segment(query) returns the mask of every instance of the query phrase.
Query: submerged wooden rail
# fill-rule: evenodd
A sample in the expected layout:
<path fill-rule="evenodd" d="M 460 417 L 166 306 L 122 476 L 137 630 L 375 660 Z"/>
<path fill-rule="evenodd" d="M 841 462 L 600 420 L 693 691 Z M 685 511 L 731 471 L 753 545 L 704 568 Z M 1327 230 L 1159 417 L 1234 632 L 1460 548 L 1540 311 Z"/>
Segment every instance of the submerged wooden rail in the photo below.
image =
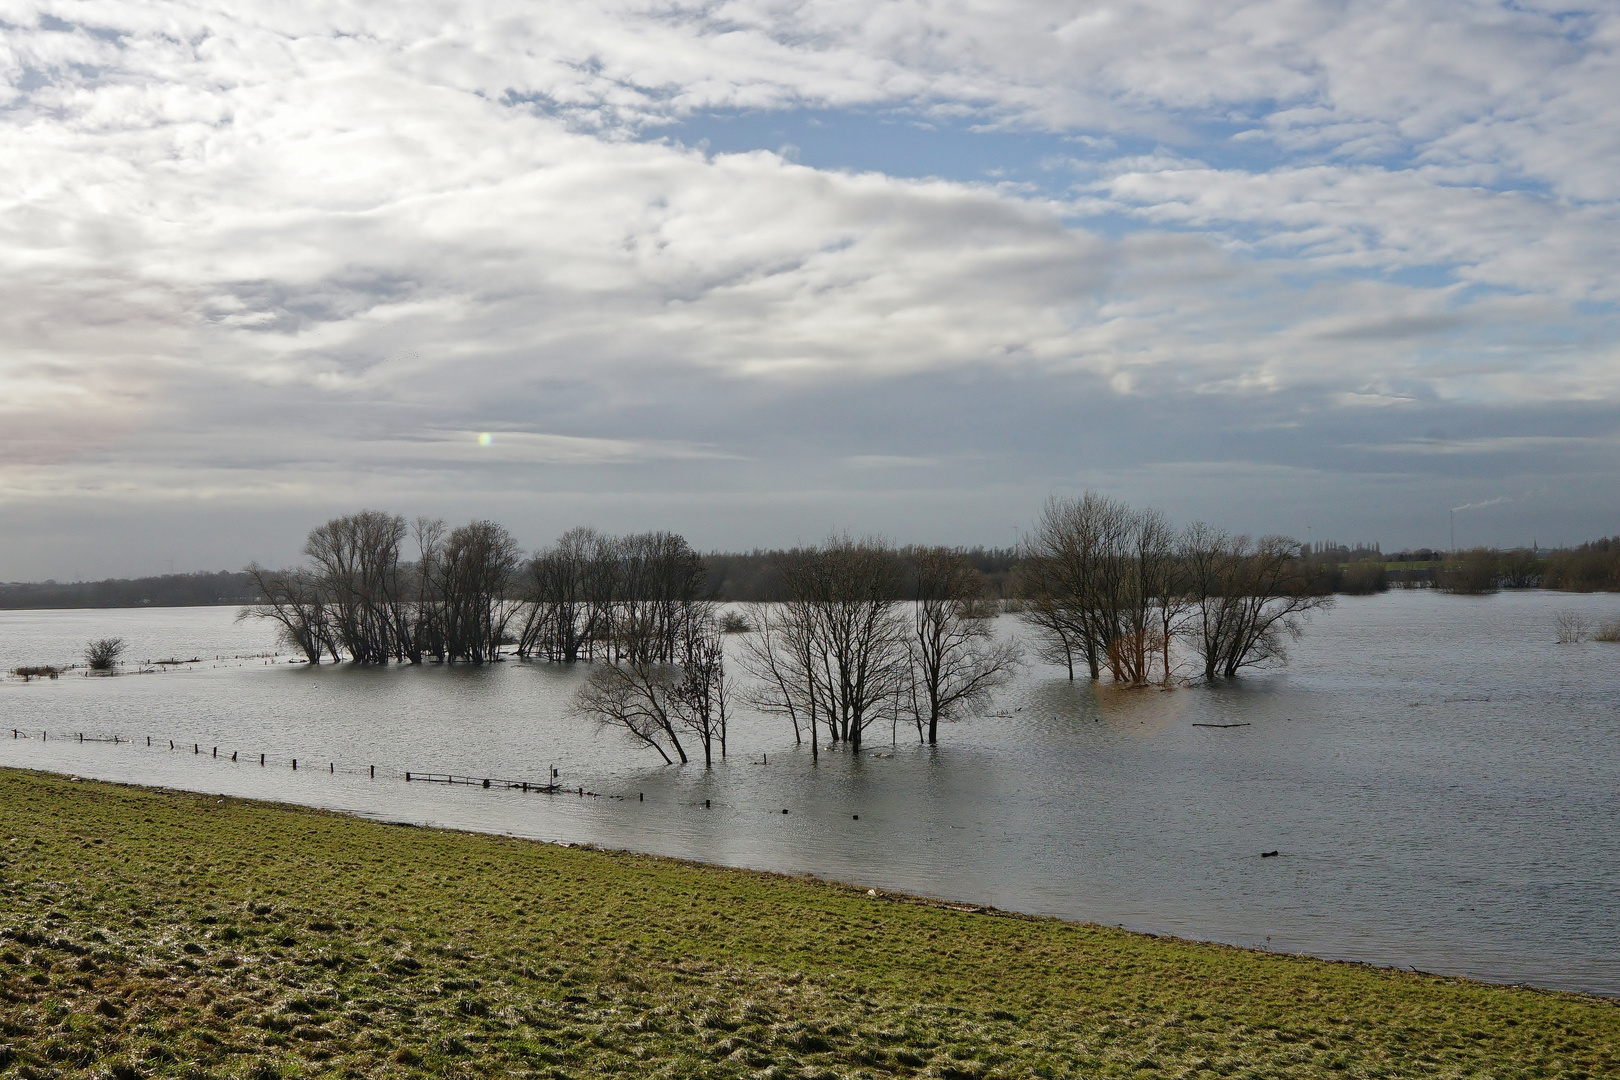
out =
<path fill-rule="evenodd" d="M 422 782 L 452 785 L 480 786 L 485 789 L 498 788 L 536 793 L 551 794 L 563 793 L 567 790 L 555 781 L 544 783 L 532 781 L 467 776 L 448 773 L 430 773 L 406 771 L 403 776 L 407 782 Z M 593 795 L 597 793 L 583 791 L 582 787 L 578 790 L 581 795 Z"/>

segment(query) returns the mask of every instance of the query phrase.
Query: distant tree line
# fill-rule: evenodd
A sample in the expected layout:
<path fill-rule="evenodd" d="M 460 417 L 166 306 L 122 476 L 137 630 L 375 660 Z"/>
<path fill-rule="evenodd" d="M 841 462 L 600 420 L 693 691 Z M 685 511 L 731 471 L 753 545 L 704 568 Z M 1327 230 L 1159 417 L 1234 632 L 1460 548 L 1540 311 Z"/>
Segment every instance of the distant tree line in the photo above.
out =
<path fill-rule="evenodd" d="M 709 597 L 722 602 L 755 601 L 781 601 L 789 598 L 790 592 L 784 569 L 801 557 L 806 548 L 758 550 L 746 553 L 710 553 L 703 556 Z M 986 548 L 981 546 L 953 549 L 982 579 L 985 597 L 1004 600 L 1015 595 L 1017 548 Z M 926 546 L 900 546 L 887 549 L 897 562 L 898 573 L 890 585 L 897 599 L 908 598 L 916 586 L 919 570 L 917 560 L 939 549 Z"/>
<path fill-rule="evenodd" d="M 1528 548 L 1508 549 L 1478 548 L 1450 553 L 1422 549 L 1387 557 L 1375 551 L 1318 548 L 1309 551 L 1304 557 L 1310 565 L 1314 585 L 1319 591 L 1358 594 L 1380 592 L 1390 588 L 1432 588 L 1459 595 L 1480 595 L 1504 589 L 1620 589 L 1620 574 L 1605 578 L 1603 560 L 1585 553 L 1598 545 L 1586 545 L 1574 551 L 1543 552 Z M 1579 575 L 1569 572 L 1574 565 L 1583 568 Z M 1611 580 L 1610 586 L 1585 582 Z"/>
<path fill-rule="evenodd" d="M 1606 591 L 1620 591 L 1620 535 L 1583 544 L 1576 548 L 1552 551 L 1546 557 L 1542 583 L 1545 587 L 1579 592 Z"/>
<path fill-rule="evenodd" d="M 252 574 L 246 570 L 174 574 L 127 579 L 111 579 L 83 582 L 0 583 L 0 609 L 93 608 L 204 606 L 236 606 L 255 602 L 263 596 Z M 737 553 L 715 552 L 695 554 L 703 570 L 702 598 L 724 602 L 782 600 L 779 566 L 788 553 L 785 549 Z M 1012 596 L 1014 549 L 964 548 L 963 553 L 971 565 L 984 576 L 988 596 L 995 598 Z M 924 548 L 896 548 L 903 565 L 911 558 L 910 553 Z"/>
<path fill-rule="evenodd" d="M 155 607 L 233 605 L 254 602 L 262 596 L 250 572 L 219 571 L 67 583 L 52 581 L 36 583 L 0 582 L 0 609 Z M 1447 567 L 1472 555 L 1423 548 L 1385 555 L 1374 545 L 1346 546 L 1319 542 L 1301 550 L 1301 557 L 1311 564 L 1317 591 L 1360 594 L 1396 587 L 1443 587 Z M 1620 591 L 1620 536 L 1589 542 L 1572 549 L 1482 549 L 1504 564 L 1486 591 L 1497 588 L 1543 588 L 1576 591 Z M 746 553 L 709 552 L 696 555 L 704 571 L 703 598 L 721 601 L 765 601 L 785 599 L 780 568 L 788 550 L 757 550 Z M 960 552 L 985 579 L 987 597 L 994 599 L 1017 600 L 1017 549 L 966 548 Z M 901 547 L 895 549 L 904 567 L 916 552 L 930 549 Z M 903 575 L 898 594 L 905 597 L 914 572 Z M 1475 555 L 1472 579 L 1480 580 L 1483 561 Z"/>
<path fill-rule="evenodd" d="M 250 574 L 222 571 L 175 574 L 128 579 L 112 579 L 84 582 L 62 583 L 53 580 L 40 583 L 0 583 L 0 609 L 163 607 L 225 605 L 237 605 L 252 600 L 256 595 Z"/>

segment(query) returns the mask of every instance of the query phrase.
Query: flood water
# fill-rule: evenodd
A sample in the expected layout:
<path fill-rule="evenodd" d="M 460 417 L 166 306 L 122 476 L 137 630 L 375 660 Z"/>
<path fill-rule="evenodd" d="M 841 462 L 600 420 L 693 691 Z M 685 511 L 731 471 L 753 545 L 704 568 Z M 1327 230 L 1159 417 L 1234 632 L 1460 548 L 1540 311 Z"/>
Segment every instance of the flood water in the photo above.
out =
<path fill-rule="evenodd" d="M 568 712 L 583 670 L 516 661 L 485 668 L 316 669 L 242 657 L 274 648 L 264 624 L 235 625 L 231 609 L 0 612 L 0 667 L 74 660 L 91 637 L 124 636 L 132 659 L 205 658 L 170 674 L 0 682 L 0 721 L 32 737 L 0 739 L 0 763 L 112 780 L 284 800 L 376 817 L 627 849 L 793 873 L 1181 936 L 1620 996 L 1620 644 L 1554 645 L 1554 615 L 1573 608 L 1599 621 L 1620 615 L 1620 597 L 1513 593 L 1481 598 L 1395 592 L 1347 599 L 1316 615 L 1287 668 L 1219 688 L 1119 691 L 1070 682 L 1055 668 L 1035 667 L 1000 695 L 994 715 L 944 728 L 938 749 L 919 748 L 914 733 L 882 731 L 860 756 L 833 751 L 814 764 L 785 722 L 743 713 L 734 720 L 728 761 L 672 767 Z M 404 770 L 544 781 L 552 770 L 600 798 L 403 782 Z M 76 733 L 136 741 L 79 744 Z"/>

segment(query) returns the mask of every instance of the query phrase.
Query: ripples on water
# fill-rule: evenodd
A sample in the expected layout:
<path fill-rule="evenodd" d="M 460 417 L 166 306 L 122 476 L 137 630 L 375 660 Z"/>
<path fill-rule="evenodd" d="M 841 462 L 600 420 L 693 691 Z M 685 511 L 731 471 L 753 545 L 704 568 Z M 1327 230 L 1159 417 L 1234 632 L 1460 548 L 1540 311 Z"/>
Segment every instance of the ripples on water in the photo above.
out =
<path fill-rule="evenodd" d="M 743 714 L 734 724 L 730 761 L 706 774 L 699 764 L 671 769 L 567 712 L 583 670 L 519 662 L 486 668 L 358 669 L 206 660 L 186 673 L 0 683 L 4 727 L 153 737 L 159 748 L 0 739 L 0 762 L 115 780 L 289 800 L 377 817 L 616 847 L 796 873 L 1204 939 L 1620 995 L 1620 644 L 1552 645 L 1554 613 L 1570 607 L 1599 618 L 1620 615 L 1620 597 L 1506 594 L 1481 599 L 1398 592 L 1346 600 L 1316 617 L 1286 672 L 1249 676 L 1237 686 L 1159 691 L 1098 690 L 1038 667 L 1001 695 L 995 716 L 947 727 L 938 750 L 920 748 L 906 731 L 859 756 L 830 752 L 814 764 L 783 722 Z M 0 666 L 72 660 L 90 637 L 124 635 L 135 659 L 248 654 L 269 647 L 263 624 L 234 625 L 229 608 L 0 613 Z M 555 766 L 563 780 L 625 801 L 408 784 L 385 777 L 407 769 L 543 780 Z M 240 765 L 207 756 L 212 746 L 244 752 Z"/>

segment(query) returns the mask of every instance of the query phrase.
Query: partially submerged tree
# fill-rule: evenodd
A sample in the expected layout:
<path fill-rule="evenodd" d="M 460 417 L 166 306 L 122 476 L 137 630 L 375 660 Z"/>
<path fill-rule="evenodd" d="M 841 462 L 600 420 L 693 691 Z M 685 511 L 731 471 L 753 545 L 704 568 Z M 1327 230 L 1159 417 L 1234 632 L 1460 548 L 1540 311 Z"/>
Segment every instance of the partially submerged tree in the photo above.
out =
<path fill-rule="evenodd" d="M 441 612 L 445 655 L 450 659 L 479 664 L 496 660 L 506 639 L 508 626 L 517 613 L 518 602 L 511 593 L 521 555 L 517 543 L 503 527 L 488 520 L 478 520 L 450 531 L 439 554 L 429 590 Z"/>
<path fill-rule="evenodd" d="M 279 624 L 279 638 L 285 644 L 298 649 L 310 664 L 319 664 L 329 651 L 335 660 L 342 659 L 331 634 L 323 598 L 312 575 L 302 570 L 271 571 L 254 562 L 246 569 L 260 598 L 260 603 L 242 608 L 237 615 L 237 621 L 252 618 L 270 620 Z"/>
<path fill-rule="evenodd" d="M 1198 522 L 1184 533 L 1182 552 L 1191 617 L 1184 633 L 1201 665 L 1205 680 L 1235 676 L 1245 668 L 1284 660 L 1287 640 L 1301 635 L 1305 613 L 1332 605 L 1333 597 L 1310 592 L 1309 571 L 1298 557 L 1298 545 L 1288 537 L 1268 536 L 1255 543 L 1245 536 L 1232 536 Z"/>
<path fill-rule="evenodd" d="M 702 561 L 681 536 L 660 531 L 613 538 L 588 529 L 576 529 L 564 534 L 555 545 L 531 558 L 525 572 L 526 616 L 519 639 L 519 654 L 567 662 L 605 658 L 617 661 L 628 657 L 672 663 L 680 658 L 687 629 L 704 618 L 700 608 L 705 573 Z"/>
<path fill-rule="evenodd" d="M 1439 576 L 1439 587 L 1445 592 L 1464 595 L 1482 595 L 1496 592 L 1500 584 L 1500 577 L 1497 553 L 1485 548 L 1475 548 L 1444 564 Z"/>
<path fill-rule="evenodd" d="M 1556 614 L 1554 622 L 1557 644 L 1573 644 L 1585 641 L 1592 633 L 1591 621 L 1585 614 L 1570 610 L 1565 610 Z"/>
<path fill-rule="evenodd" d="M 96 671 L 113 671 L 126 649 L 126 644 L 122 638 L 110 637 L 90 642 L 85 649 L 84 658 L 89 668 Z"/>
<path fill-rule="evenodd" d="M 313 578 L 318 584 L 329 630 L 348 657 L 357 663 L 384 663 L 406 656 L 400 629 L 404 617 L 400 567 L 401 547 L 408 531 L 403 517 L 374 510 L 363 510 L 358 513 L 335 518 L 311 531 L 303 551 L 313 562 Z"/>
<path fill-rule="evenodd" d="M 607 663 L 593 668 L 587 681 L 579 690 L 574 711 L 605 726 L 622 730 L 638 742 L 657 751 L 667 763 L 673 763 L 672 753 L 684 764 L 689 760 L 679 738 L 679 725 L 674 709 L 677 672 L 667 665 L 635 663 Z"/>
<path fill-rule="evenodd" d="M 835 535 L 819 546 L 790 552 L 780 561 L 781 587 L 788 600 L 762 613 L 760 634 L 748 643 L 745 662 L 758 681 L 754 701 L 762 710 L 786 715 L 809 736 L 813 756 L 818 755 L 823 733 L 830 744 L 846 743 L 858 751 L 868 728 L 880 720 L 893 718 L 902 699 L 909 665 L 909 627 L 899 608 L 904 576 L 894 548 L 881 539 Z"/>
<path fill-rule="evenodd" d="M 1286 639 L 1299 633 L 1304 613 L 1332 601 L 1313 587 L 1313 574 L 1294 541 L 1273 535 L 1256 543 L 1196 523 L 1177 534 L 1160 511 L 1137 509 L 1089 491 L 1076 499 L 1051 499 L 1024 546 L 1019 582 L 1025 602 L 1019 617 L 1033 628 L 1043 658 L 1065 664 L 1072 680 L 1076 659 L 1083 659 L 1094 681 L 1106 670 L 1117 683 L 1142 687 L 1153 680 L 1155 664 L 1166 685 L 1175 677 L 1174 642 L 1189 644 L 1206 678 L 1236 675 L 1241 669 L 1283 659 Z"/>
<path fill-rule="evenodd" d="M 712 767 L 715 751 L 724 759 L 732 689 L 725 671 L 723 640 L 709 618 L 691 626 L 680 665 L 633 655 L 595 667 L 575 700 L 574 711 L 605 726 L 622 730 L 637 742 L 655 750 L 669 763 L 689 761 L 681 736 L 694 736 L 702 747 L 705 767 Z"/>
<path fill-rule="evenodd" d="M 958 719 L 984 708 L 994 690 L 1007 682 L 1019 667 L 1021 651 L 1015 641 L 996 642 L 993 633 L 994 610 L 983 601 L 985 579 L 959 551 L 937 548 L 914 553 L 912 559 L 917 578 L 910 637 L 907 642 L 909 665 L 903 699 L 920 737 L 932 745 L 937 743 L 939 722 Z"/>
<path fill-rule="evenodd" d="M 683 727 L 696 737 L 703 749 L 705 768 L 712 766 L 715 750 L 724 760 L 733 689 L 725 669 L 724 642 L 719 629 L 707 620 L 701 625 L 694 625 L 690 630 L 681 669 L 681 677 L 674 690 L 675 712 Z"/>
<path fill-rule="evenodd" d="M 785 716 L 793 726 L 796 744 L 801 744 L 806 736 L 810 738 L 813 758 L 819 756 L 819 722 L 818 665 L 814 662 L 815 650 L 814 620 L 809 612 L 795 609 L 808 602 L 791 601 L 763 606 L 757 616 L 758 632 L 743 643 L 743 664 L 757 682 L 748 695 L 748 702 L 762 712 Z"/>
<path fill-rule="evenodd" d="M 573 663 L 583 658 L 589 638 L 585 616 L 587 600 L 586 585 L 587 568 L 592 553 L 602 539 L 593 529 L 575 528 L 563 534 L 552 547 L 536 554 L 525 567 L 525 584 L 528 606 L 518 648 L 520 656 L 541 656 L 551 660 Z"/>
<path fill-rule="evenodd" d="M 1105 667 L 1116 681 L 1141 686 L 1151 681 L 1153 664 L 1160 659 L 1169 678 L 1169 643 L 1182 607 L 1175 555 L 1175 535 L 1164 515 L 1155 509 L 1141 510 L 1088 491 L 1077 499 L 1051 499 L 1025 544 L 1019 579 L 1025 604 L 1020 616 L 1035 631 L 1045 657 L 1063 662 L 1073 679 L 1075 658 L 1083 658 L 1091 678 L 1098 681 Z"/>
<path fill-rule="evenodd" d="M 305 550 L 313 565 L 302 569 L 271 571 L 254 564 L 248 570 L 260 600 L 240 611 L 238 618 L 266 618 L 280 624 L 282 639 L 300 650 L 311 663 L 319 663 L 325 655 L 358 663 L 421 662 L 425 657 L 482 664 L 498 659 L 519 604 L 513 581 L 519 558 L 519 547 L 503 527 L 488 521 L 477 521 L 447 532 L 442 520 L 422 518 L 409 528 L 402 517 L 368 510 L 331 520 L 311 531 Z M 414 537 L 418 557 L 414 564 L 401 561 L 406 537 Z"/>

